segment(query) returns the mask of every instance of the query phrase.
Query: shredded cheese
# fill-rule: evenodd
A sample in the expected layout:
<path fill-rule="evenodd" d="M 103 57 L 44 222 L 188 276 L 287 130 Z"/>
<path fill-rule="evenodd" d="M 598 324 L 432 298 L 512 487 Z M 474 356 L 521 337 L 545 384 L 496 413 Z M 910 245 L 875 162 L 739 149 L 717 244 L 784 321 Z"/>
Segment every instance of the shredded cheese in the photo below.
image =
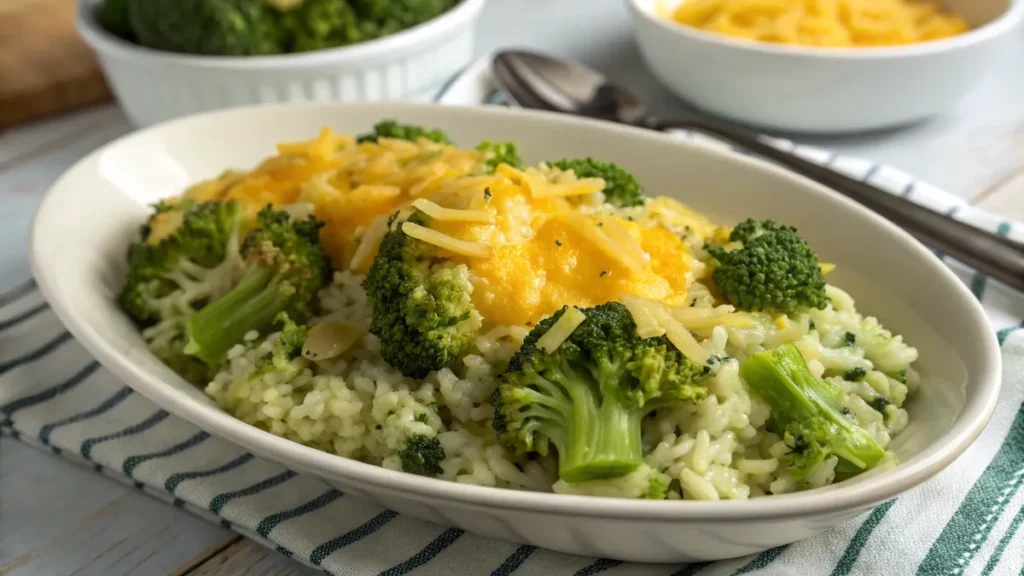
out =
<path fill-rule="evenodd" d="M 537 342 L 537 346 L 549 354 L 557 350 L 564 341 L 569 338 L 576 328 L 586 320 L 586 315 L 576 307 L 570 306 L 555 323 Z"/>
<path fill-rule="evenodd" d="M 411 222 L 403 222 L 402 231 L 409 236 L 450 251 L 457 254 L 473 258 L 488 258 L 492 253 L 491 245 L 480 243 L 463 241 Z"/>
<path fill-rule="evenodd" d="M 494 223 L 494 215 L 486 210 L 465 210 L 445 208 L 425 198 L 419 198 L 412 202 L 412 206 L 418 209 L 432 218 L 439 221 L 449 222 Z"/>
<path fill-rule="evenodd" d="M 579 234 L 594 244 L 597 248 L 632 272 L 641 272 L 644 267 L 644 262 L 636 260 L 633 254 L 630 254 L 623 250 L 591 220 L 573 211 L 564 211 L 559 215 L 565 223 L 570 226 Z"/>
<path fill-rule="evenodd" d="M 649 309 L 657 322 L 665 331 L 665 335 L 672 344 L 697 367 L 704 366 L 709 358 L 709 354 L 697 341 L 691 333 L 684 325 L 674 318 L 667 308 L 659 303 L 651 302 Z"/>
<path fill-rule="evenodd" d="M 660 326 L 649 309 L 649 304 L 646 300 L 636 296 L 626 294 L 621 297 L 620 300 L 630 313 L 637 327 L 637 335 L 643 338 L 657 337 L 665 334 L 665 329 Z"/>
<path fill-rule="evenodd" d="M 322 161 L 327 161 L 334 155 L 341 146 L 351 143 L 353 140 L 351 136 L 335 134 L 329 127 L 324 127 L 315 140 L 302 142 L 281 143 L 277 145 L 278 152 L 283 155 L 300 155 Z"/>
<path fill-rule="evenodd" d="M 366 271 L 378 252 L 381 242 L 388 231 L 387 223 L 388 217 L 384 216 L 376 216 L 369 227 L 364 234 L 353 256 L 349 266 L 351 270 L 359 272 Z"/>
<path fill-rule="evenodd" d="M 288 213 L 292 218 L 296 219 L 303 220 L 315 215 L 316 205 L 309 202 L 298 202 L 292 204 L 284 205 L 280 207 L 281 210 Z"/>
<path fill-rule="evenodd" d="M 359 185 L 350 192 L 349 200 L 359 202 L 367 202 L 388 200 L 396 198 L 402 194 L 401 188 L 396 186 L 384 185 Z"/>
<path fill-rule="evenodd" d="M 495 173 L 505 176 L 526 187 L 532 197 L 537 198 L 544 198 L 565 197 L 594 194 L 603 190 L 607 183 L 601 178 L 591 178 L 553 182 L 543 173 L 535 168 L 531 167 L 523 171 L 506 164 L 500 164 Z"/>
<path fill-rule="evenodd" d="M 362 327 L 346 323 L 329 321 L 314 325 L 309 330 L 302 348 L 302 355 L 309 360 L 318 361 L 330 359 L 341 355 L 361 339 L 365 329 Z"/>
<path fill-rule="evenodd" d="M 532 197 L 539 198 L 567 197 L 593 194 L 602 191 L 606 187 L 606 183 L 603 179 L 597 178 L 589 178 L 567 183 L 530 183 Z"/>
<path fill-rule="evenodd" d="M 820 270 L 823 275 L 827 275 L 828 274 L 836 269 L 836 265 L 829 263 L 820 263 L 819 266 Z"/>
<path fill-rule="evenodd" d="M 649 261 L 650 257 L 643 249 L 640 244 L 616 218 L 606 215 L 601 215 L 597 217 L 597 221 L 601 229 L 620 250 L 627 253 L 627 257 L 633 262 L 640 263 L 641 267 L 645 267 Z"/>
<path fill-rule="evenodd" d="M 738 327 L 742 328 L 755 326 L 758 322 L 751 314 L 743 312 L 737 312 L 733 306 L 724 305 L 712 309 L 683 307 L 671 309 L 673 317 L 690 330 L 708 329 L 717 326 Z"/>

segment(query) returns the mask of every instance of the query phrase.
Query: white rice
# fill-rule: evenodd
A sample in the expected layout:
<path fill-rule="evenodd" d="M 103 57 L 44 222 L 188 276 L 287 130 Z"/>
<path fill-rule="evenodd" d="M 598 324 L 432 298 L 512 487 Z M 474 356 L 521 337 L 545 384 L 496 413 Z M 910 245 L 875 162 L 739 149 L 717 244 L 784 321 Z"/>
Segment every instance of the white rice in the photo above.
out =
<path fill-rule="evenodd" d="M 919 379 L 910 366 L 918 353 L 882 328 L 875 319 L 858 315 L 849 296 L 830 286 L 831 307 L 778 321 L 762 313 L 758 325 L 751 328 L 716 327 L 697 336 L 703 347 L 724 359 L 704 382 L 710 392 L 704 400 L 657 412 L 644 421 L 645 467 L 621 479 L 572 485 L 559 480 L 553 455 L 533 460 L 512 454 L 498 445 L 491 423 L 490 397 L 497 385 L 496 370 L 516 352 L 529 330 L 525 327 L 485 326 L 475 342 L 475 349 L 456 370 L 443 369 L 420 381 L 405 378 L 378 356 L 379 343 L 369 334 L 343 357 L 315 364 L 299 357 L 283 370 L 251 377 L 257 362 L 271 352 L 277 333 L 262 339 L 251 334 L 231 351 L 229 363 L 206 387 L 206 393 L 239 419 L 270 432 L 325 451 L 393 469 L 402 469 L 398 453 L 410 434 L 438 437 L 445 454 L 440 477 L 450 481 L 505 488 L 639 498 L 652 473 L 664 475 L 670 483 L 669 498 L 710 500 L 746 498 L 825 486 L 834 481 L 837 459 L 831 456 L 799 483 L 785 474 L 779 460 L 792 450 L 779 436 L 766 430 L 771 406 L 750 392 L 738 374 L 739 362 L 753 354 L 791 341 L 803 352 L 813 372 L 837 386 L 842 404 L 884 448 L 906 425 L 909 417 L 901 405 Z M 368 326 L 370 314 L 359 276 L 347 271 L 336 273 L 333 284 L 321 294 L 321 303 L 331 318 Z M 715 304 L 698 283 L 693 291 L 697 308 L 711 308 Z M 853 368 L 863 368 L 868 374 L 859 382 L 844 381 L 842 375 Z M 880 412 L 868 403 L 880 396 L 890 403 Z M 906 370 L 906 385 L 890 375 Z M 847 331 L 857 337 L 852 345 L 845 344 Z"/>

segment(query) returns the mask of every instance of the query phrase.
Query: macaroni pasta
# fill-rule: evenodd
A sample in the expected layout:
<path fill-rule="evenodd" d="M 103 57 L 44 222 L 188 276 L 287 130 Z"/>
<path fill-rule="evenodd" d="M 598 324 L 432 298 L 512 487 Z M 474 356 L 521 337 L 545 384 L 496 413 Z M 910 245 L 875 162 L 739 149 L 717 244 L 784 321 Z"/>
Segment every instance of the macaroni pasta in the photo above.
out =
<path fill-rule="evenodd" d="M 712 32 L 763 42 L 830 47 L 864 47 L 909 44 L 955 36 L 968 30 L 968 24 L 957 15 L 942 12 L 935 3 L 910 0 L 684 0 L 669 12 L 669 18 L 675 22 Z"/>

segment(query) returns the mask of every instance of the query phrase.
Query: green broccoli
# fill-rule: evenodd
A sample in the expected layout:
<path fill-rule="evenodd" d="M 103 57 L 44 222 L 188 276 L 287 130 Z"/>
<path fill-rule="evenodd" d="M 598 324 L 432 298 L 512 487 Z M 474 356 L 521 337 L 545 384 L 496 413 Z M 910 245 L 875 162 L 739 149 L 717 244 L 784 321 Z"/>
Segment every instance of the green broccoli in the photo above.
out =
<path fill-rule="evenodd" d="M 273 321 L 280 326 L 280 333 L 274 344 L 270 354 L 261 358 L 256 364 L 254 375 L 260 375 L 275 372 L 288 375 L 296 370 L 292 362 L 301 356 L 308 331 L 307 326 L 297 324 L 283 311 Z"/>
<path fill-rule="evenodd" d="M 408 377 L 423 378 L 430 372 L 452 365 L 470 345 L 483 320 L 471 303 L 472 286 L 469 281 L 467 268 L 463 265 L 450 265 L 431 245 L 406 235 L 396 221 L 396 214 L 390 221 L 394 228 L 384 238 L 363 284 L 373 312 L 369 331 L 379 339 L 383 359 Z M 429 226 L 429 218 L 417 211 L 406 222 L 423 226 Z"/>
<path fill-rule="evenodd" d="M 443 472 L 441 462 L 445 459 L 445 454 L 438 438 L 421 435 L 414 435 L 406 441 L 405 445 L 399 454 L 403 471 L 424 476 L 435 477 Z"/>
<path fill-rule="evenodd" d="M 105 0 L 99 7 L 96 13 L 96 17 L 99 24 L 107 31 L 114 35 L 127 40 L 132 40 L 134 36 L 129 16 L 128 0 Z"/>
<path fill-rule="evenodd" d="M 578 178 L 601 178 L 605 180 L 606 186 L 603 192 L 607 203 L 620 208 L 638 206 L 644 204 L 644 193 L 638 181 L 633 175 L 617 164 L 606 162 L 592 158 L 582 158 L 580 159 L 564 159 L 550 164 L 554 167 L 565 171 L 572 170 Z"/>
<path fill-rule="evenodd" d="M 422 23 L 439 15 L 457 4 L 459 0 L 349 0 L 353 8 L 358 15 L 361 33 L 369 39 L 388 35 Z"/>
<path fill-rule="evenodd" d="M 297 7 L 283 12 L 280 18 L 283 36 L 287 39 L 286 52 L 304 52 L 353 44 L 367 39 L 361 31 L 358 17 L 349 2 L 340 0 L 303 0 Z"/>
<path fill-rule="evenodd" d="M 740 367 L 740 374 L 749 386 L 771 405 L 771 422 L 792 450 L 783 460 L 786 472 L 797 481 L 802 480 L 830 455 L 836 455 L 845 466 L 861 471 L 872 468 L 885 457 L 885 450 L 850 416 L 845 415 L 839 401 L 838 390 L 834 385 L 813 376 L 798 349 L 791 343 L 774 350 L 755 354 L 744 361 Z"/>
<path fill-rule="evenodd" d="M 241 341 L 247 332 L 261 329 L 272 323 L 280 313 L 286 312 L 292 320 L 301 323 L 314 316 L 318 291 L 328 284 L 331 273 L 330 261 L 318 245 L 319 231 L 323 224 L 311 216 L 305 220 L 293 219 L 288 213 L 275 210 L 269 205 L 257 214 L 257 227 L 245 237 L 241 250 L 244 261 L 241 278 L 229 292 L 190 316 L 187 323 L 188 343 L 184 352 L 199 358 L 212 367 L 221 364 L 230 348 Z"/>
<path fill-rule="evenodd" d="M 241 206 L 235 202 L 213 202 L 197 204 L 188 200 L 175 203 L 161 202 L 156 205 L 154 213 L 140 229 L 140 240 L 130 245 L 128 253 L 128 278 L 119 298 L 120 305 L 139 325 L 146 326 L 185 315 L 227 292 L 237 278 L 240 270 L 238 233 L 243 217 Z"/>
<path fill-rule="evenodd" d="M 538 347 L 537 342 L 561 317 L 567 307 L 539 323 L 529 334 L 520 350 L 512 359 L 492 399 L 495 412 L 493 424 L 501 443 L 515 452 L 546 454 L 553 443 L 558 453 L 560 479 L 572 483 L 623 477 L 642 466 L 641 421 L 652 411 L 686 402 L 696 402 L 706 397 L 707 389 L 695 383 L 703 376 L 703 368 L 694 366 L 664 337 L 642 338 L 637 335 L 636 326 L 628 310 L 621 304 L 613 302 L 583 310 L 586 318 L 557 349 L 549 353 Z"/>
<path fill-rule="evenodd" d="M 844 374 L 843 379 L 852 382 L 860 382 L 865 378 L 867 374 L 867 370 L 862 367 L 857 367 L 848 371 Z"/>
<path fill-rule="evenodd" d="M 451 144 L 449 137 L 443 132 L 437 129 L 429 129 L 414 125 L 400 124 L 394 120 L 383 120 L 375 125 L 373 132 L 360 135 L 357 139 L 358 142 L 376 142 L 380 138 L 389 138 L 413 141 L 423 138 L 440 144 Z"/>
<path fill-rule="evenodd" d="M 888 407 L 892 402 L 886 398 L 882 396 L 877 396 L 871 400 L 868 404 L 875 410 L 884 413 L 886 407 Z"/>
<path fill-rule="evenodd" d="M 244 56 L 274 54 L 282 52 L 281 28 L 277 21 L 277 12 L 264 0 L 127 0 L 129 18 L 136 41 L 143 46 L 158 50 L 194 54 L 229 56 Z"/>
<path fill-rule="evenodd" d="M 195 311 L 228 291 L 241 274 L 241 261 L 238 236 L 243 217 L 241 206 L 234 202 L 212 202 L 199 204 L 185 200 L 175 202 L 160 202 L 155 207 L 155 212 L 140 229 L 140 239 L 129 246 L 127 279 L 119 297 L 120 305 L 134 321 L 144 328 L 143 335 L 154 354 L 189 381 L 200 384 L 210 376 L 208 366 L 184 353 L 186 320 Z"/>
<path fill-rule="evenodd" d="M 110 32 L 152 49 L 184 53 L 224 56 L 247 56 L 309 51 L 348 45 L 388 35 L 432 19 L 456 4 L 457 0 L 105 0 L 97 13 L 98 22 Z"/>
<path fill-rule="evenodd" d="M 485 141 L 477 146 L 477 151 L 481 153 L 488 173 L 493 173 L 502 162 L 520 170 L 524 164 L 518 154 L 516 145 L 512 142 L 495 142 Z"/>
<path fill-rule="evenodd" d="M 821 272 L 816 254 L 794 228 L 779 225 L 772 221 L 748 220 L 735 227 L 728 240 L 742 244 L 742 248 L 730 252 L 719 246 L 710 246 L 706 249 L 717 262 L 713 275 L 716 288 L 732 305 L 744 310 L 773 310 L 790 313 L 801 307 L 823 309 L 828 303 L 825 288 L 826 284 Z"/>
<path fill-rule="evenodd" d="M 730 241 L 742 243 L 746 243 L 758 237 L 768 234 L 783 232 L 789 230 L 795 231 L 796 230 L 779 224 L 772 220 L 761 220 L 747 219 L 734 227 L 730 234 Z"/>

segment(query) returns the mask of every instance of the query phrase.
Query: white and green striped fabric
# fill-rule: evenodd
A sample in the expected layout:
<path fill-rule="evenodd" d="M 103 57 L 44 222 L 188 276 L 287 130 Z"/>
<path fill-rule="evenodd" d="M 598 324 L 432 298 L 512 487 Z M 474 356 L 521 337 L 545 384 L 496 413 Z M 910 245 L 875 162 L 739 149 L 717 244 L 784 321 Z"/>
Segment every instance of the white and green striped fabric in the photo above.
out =
<path fill-rule="evenodd" d="M 789 575 L 900 574 L 929 576 L 942 574 L 1019 575 L 1024 567 L 1024 490 L 1019 490 L 1024 482 L 1024 332 L 1017 323 L 1000 331 L 1004 355 L 1004 391 L 992 422 L 972 449 L 938 478 L 900 498 L 883 504 L 864 518 L 826 532 L 819 537 L 738 560 L 681 566 L 643 566 L 567 555 L 481 538 L 453 529 L 406 518 L 328 487 L 316 478 L 295 473 L 216 438 L 163 411 L 106 372 L 73 340 L 30 282 L 0 297 L 0 432 L 72 460 L 241 533 L 298 560 L 336 575 L 461 575 L 556 574 L 560 575 L 641 574 L 720 576 L 751 573 Z M 985 301 L 1010 305 L 993 310 L 993 323 L 1024 314 L 1024 298 L 994 283 L 979 294 Z M 978 288 L 988 282 L 970 274 L 964 280 Z"/>
<path fill-rule="evenodd" d="M 300 561 L 335 575 L 482 575 L 545 574 L 570 576 L 643 574 L 688 576 L 897 574 L 902 575 L 1017 575 L 1024 569 L 1024 349 L 1024 296 L 953 261 L 948 262 L 983 303 L 1002 342 L 1005 366 L 1003 393 L 991 423 L 970 451 L 936 479 L 900 498 L 883 504 L 868 515 L 808 540 L 737 560 L 677 566 L 636 565 L 568 555 L 465 534 L 459 530 L 407 518 L 331 488 L 314 477 L 297 474 L 214 437 L 158 408 L 101 368 L 61 325 L 31 281 L 0 295 L 0 433 L 74 461 L 239 532 Z M 984 228 L 1024 240 L 1024 224 L 1007 222 L 965 205 L 962 201 L 894 169 L 798 146 L 798 152 Z M 491 95 L 479 64 L 446 90 L 444 102 L 465 104 L 465 94 Z"/>

